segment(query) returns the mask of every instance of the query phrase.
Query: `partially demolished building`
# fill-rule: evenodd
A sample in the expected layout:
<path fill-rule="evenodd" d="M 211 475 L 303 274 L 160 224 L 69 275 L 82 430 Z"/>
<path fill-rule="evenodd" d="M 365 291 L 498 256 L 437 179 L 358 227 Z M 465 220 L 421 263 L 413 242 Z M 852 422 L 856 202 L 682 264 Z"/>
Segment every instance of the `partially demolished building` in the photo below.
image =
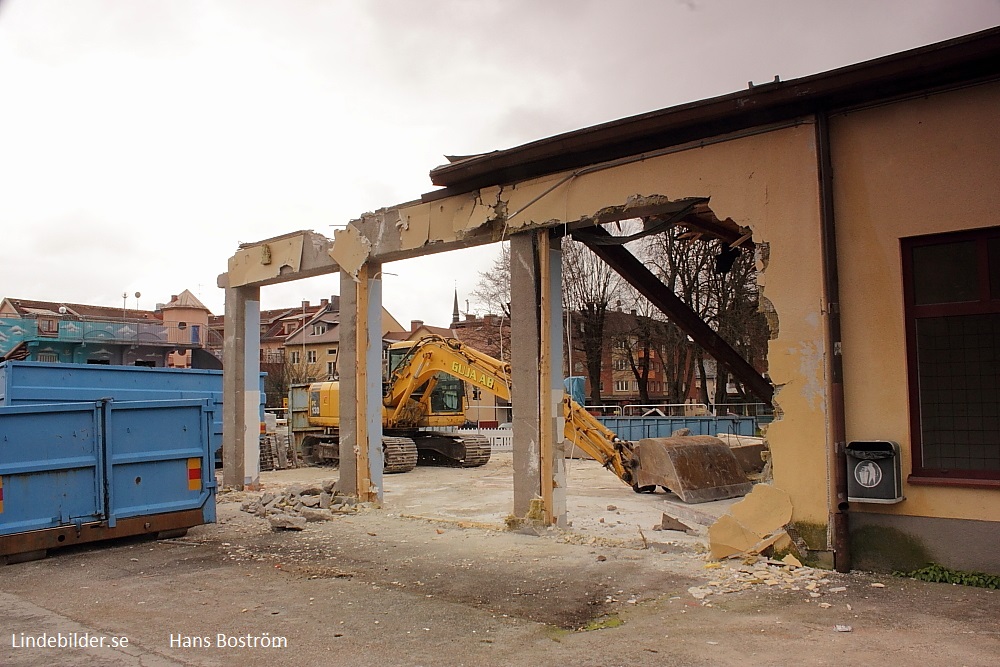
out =
<path fill-rule="evenodd" d="M 357 453 L 358 466 L 342 471 L 362 496 L 377 497 L 382 489 L 377 460 L 379 392 L 375 339 L 383 262 L 505 239 L 511 242 L 514 384 L 514 513 L 523 517 L 536 496 L 542 498 L 548 522 L 565 520 L 558 403 L 560 345 L 559 244 L 566 233 L 586 243 L 675 320 L 757 395 L 774 402 L 776 418 L 768 430 L 775 486 L 791 499 L 791 521 L 812 551 L 830 554 L 838 570 L 858 566 L 904 569 L 914 561 L 936 561 L 958 569 L 1000 571 L 1000 386 L 1000 28 L 800 79 L 759 85 L 738 92 L 590 127 L 516 147 L 457 160 L 430 172 L 437 189 L 418 200 L 368 213 L 331 239 L 306 231 L 241 247 L 219 281 L 227 290 L 227 321 L 248 324 L 227 330 L 227 422 L 248 424 L 227 434 L 228 455 L 256 449 L 254 384 L 255 316 L 262 285 L 339 271 L 343 312 L 355 315 L 342 331 L 341 355 L 358 355 L 358 375 L 344 379 L 342 409 L 356 438 L 343 443 L 342 462 Z M 677 223 L 755 254 L 771 331 L 765 378 L 687 311 L 624 246 L 609 244 L 601 224 L 641 217 L 650 233 Z M 257 475 L 249 458 L 230 481 L 252 483 Z"/>

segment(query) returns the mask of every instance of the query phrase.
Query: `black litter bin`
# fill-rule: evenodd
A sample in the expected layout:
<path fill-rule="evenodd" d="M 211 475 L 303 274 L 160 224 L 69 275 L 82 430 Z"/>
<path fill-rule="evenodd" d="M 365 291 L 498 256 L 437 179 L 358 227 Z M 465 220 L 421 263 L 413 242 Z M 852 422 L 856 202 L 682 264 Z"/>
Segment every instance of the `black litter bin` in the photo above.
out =
<path fill-rule="evenodd" d="M 898 443 L 887 441 L 854 441 L 847 445 L 846 450 L 848 485 L 848 501 L 853 502 L 860 502 L 889 504 L 901 502 L 903 498 L 901 490 L 900 452 Z"/>

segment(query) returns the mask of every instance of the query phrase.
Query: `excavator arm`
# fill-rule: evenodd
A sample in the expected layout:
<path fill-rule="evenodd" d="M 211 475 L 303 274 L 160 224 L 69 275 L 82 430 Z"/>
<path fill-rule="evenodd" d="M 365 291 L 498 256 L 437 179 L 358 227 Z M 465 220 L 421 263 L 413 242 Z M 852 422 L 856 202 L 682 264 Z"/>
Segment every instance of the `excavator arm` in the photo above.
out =
<path fill-rule="evenodd" d="M 567 445 L 577 447 L 610 470 L 626 484 L 633 485 L 634 476 L 631 464 L 633 457 L 632 444 L 622 440 L 576 402 L 567 393 L 563 401 L 565 422 L 564 438 Z"/>
<path fill-rule="evenodd" d="M 563 401 L 565 422 L 564 439 L 572 447 L 578 447 L 638 492 L 651 491 L 658 486 L 668 488 L 687 502 L 702 502 L 738 496 L 749 492 L 751 487 L 734 454 L 722 441 L 710 436 L 673 436 L 665 438 L 646 438 L 635 443 L 622 440 L 567 395 Z M 390 425 L 399 425 L 413 419 L 424 407 L 411 400 L 414 393 L 423 386 L 425 398 L 432 392 L 437 373 L 444 373 L 463 380 L 507 400 L 511 399 L 510 365 L 480 352 L 455 339 L 430 336 L 415 343 L 393 370 L 384 401 Z"/>
<path fill-rule="evenodd" d="M 408 410 L 407 406 L 414 392 L 426 384 L 425 396 L 431 392 L 437 374 L 442 372 L 458 378 L 509 401 L 511 397 L 510 365 L 472 348 L 458 340 L 429 335 L 415 343 L 395 368 L 383 403 L 389 411 L 389 422 L 395 424 L 407 418 Z M 629 463 L 631 459 L 631 444 L 620 439 L 567 395 L 563 402 L 565 422 L 564 439 L 572 445 L 576 446 L 610 470 L 624 482 L 631 485 L 634 475 Z"/>

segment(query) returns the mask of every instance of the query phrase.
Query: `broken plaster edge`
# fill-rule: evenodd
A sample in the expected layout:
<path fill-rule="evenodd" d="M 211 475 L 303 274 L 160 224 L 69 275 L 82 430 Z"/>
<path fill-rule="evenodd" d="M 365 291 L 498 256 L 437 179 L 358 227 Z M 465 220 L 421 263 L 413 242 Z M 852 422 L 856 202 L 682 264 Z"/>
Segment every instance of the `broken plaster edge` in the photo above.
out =
<path fill-rule="evenodd" d="M 358 282 L 358 275 L 361 269 L 371 256 L 372 242 L 352 222 L 344 230 L 334 230 L 334 242 L 327 254 L 340 266 L 341 270 L 349 274 L 354 280 Z"/>

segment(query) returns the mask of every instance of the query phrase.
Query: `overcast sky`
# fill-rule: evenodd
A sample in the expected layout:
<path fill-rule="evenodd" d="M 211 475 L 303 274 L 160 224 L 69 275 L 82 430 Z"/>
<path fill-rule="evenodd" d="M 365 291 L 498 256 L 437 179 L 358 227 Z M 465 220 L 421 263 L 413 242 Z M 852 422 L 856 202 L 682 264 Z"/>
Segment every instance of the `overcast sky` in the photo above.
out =
<path fill-rule="evenodd" d="M 449 154 L 468 154 L 506 148 L 564 131 L 747 88 L 747 81 L 788 80 L 1000 25 L 999 0 L 467 0 L 268 0 L 0 0 L 0 296 L 118 306 L 127 292 L 130 306 L 151 307 L 188 288 L 215 313 L 223 313 L 223 293 L 214 284 L 239 244 L 308 228 L 326 235 L 367 211 L 408 201 L 433 189 L 427 173 Z M 447 326 L 456 284 L 462 307 L 497 250 L 486 248 L 385 265 L 383 305 L 405 326 L 412 318 Z M 290 306 L 339 292 L 339 279 L 333 275 L 262 289 L 262 308 Z"/>

